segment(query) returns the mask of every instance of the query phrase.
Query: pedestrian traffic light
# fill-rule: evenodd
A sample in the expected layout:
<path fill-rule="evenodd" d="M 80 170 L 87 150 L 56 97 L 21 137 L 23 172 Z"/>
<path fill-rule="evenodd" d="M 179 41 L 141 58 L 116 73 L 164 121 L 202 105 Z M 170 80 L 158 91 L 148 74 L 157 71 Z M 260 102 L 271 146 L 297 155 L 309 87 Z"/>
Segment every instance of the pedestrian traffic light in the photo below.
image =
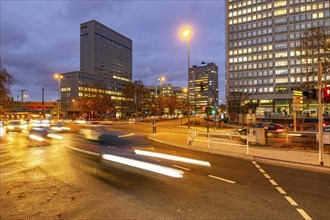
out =
<path fill-rule="evenodd" d="M 323 98 L 324 102 L 330 102 L 330 87 L 325 87 L 323 90 Z"/>
<path fill-rule="evenodd" d="M 317 89 L 310 89 L 312 90 L 307 90 L 302 93 L 302 94 L 308 98 L 312 99 L 316 99 L 317 97 Z"/>
<path fill-rule="evenodd" d="M 203 91 L 205 90 L 205 83 L 204 82 L 200 82 L 200 90 Z"/>

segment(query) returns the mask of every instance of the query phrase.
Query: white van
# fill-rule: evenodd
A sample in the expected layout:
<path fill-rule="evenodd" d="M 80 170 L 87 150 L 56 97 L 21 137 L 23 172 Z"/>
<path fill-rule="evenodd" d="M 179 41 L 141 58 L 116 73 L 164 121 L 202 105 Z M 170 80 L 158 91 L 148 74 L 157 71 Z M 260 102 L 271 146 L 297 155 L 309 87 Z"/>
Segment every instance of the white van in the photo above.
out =
<path fill-rule="evenodd" d="M 305 117 L 317 117 L 318 115 L 317 116 L 318 112 L 317 114 L 317 109 L 307 109 L 302 111 L 302 116 Z"/>

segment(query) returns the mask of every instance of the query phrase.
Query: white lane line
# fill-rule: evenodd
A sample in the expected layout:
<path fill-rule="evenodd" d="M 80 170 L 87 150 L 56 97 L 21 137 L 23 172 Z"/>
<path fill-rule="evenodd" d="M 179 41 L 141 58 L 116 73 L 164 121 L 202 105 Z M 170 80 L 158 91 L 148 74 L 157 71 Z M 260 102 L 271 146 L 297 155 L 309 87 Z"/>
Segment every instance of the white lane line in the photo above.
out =
<path fill-rule="evenodd" d="M 265 172 L 264 176 L 268 179 L 271 179 L 271 177 L 267 174 Z"/>
<path fill-rule="evenodd" d="M 185 170 L 189 171 L 191 169 L 180 166 L 174 164 L 173 166 L 172 164 L 172 166 Z"/>
<path fill-rule="evenodd" d="M 305 220 L 312 220 L 312 218 L 302 209 L 297 209 L 298 212 L 302 215 Z"/>
<path fill-rule="evenodd" d="M 277 190 L 282 194 L 286 194 L 286 192 L 280 187 L 276 187 Z"/>
<path fill-rule="evenodd" d="M 277 186 L 278 184 L 273 180 L 271 179 L 269 180 L 272 185 Z"/>
<path fill-rule="evenodd" d="M 237 182 L 229 180 L 215 176 L 211 175 L 208 175 L 209 177 L 223 181 L 234 184 Z"/>
<path fill-rule="evenodd" d="M 298 206 L 298 204 L 289 196 L 284 196 L 288 194 L 280 187 L 278 185 L 266 172 L 262 169 L 261 168 L 256 162 L 252 161 L 252 162 L 259 170 L 270 182 L 279 192 L 280 193 L 283 195 L 292 206 Z M 312 218 L 302 209 L 296 208 L 296 209 L 301 215 L 305 220 L 312 220 Z"/>
<path fill-rule="evenodd" d="M 285 197 L 289 202 L 292 206 L 298 206 L 298 204 L 289 196 L 285 196 Z"/>

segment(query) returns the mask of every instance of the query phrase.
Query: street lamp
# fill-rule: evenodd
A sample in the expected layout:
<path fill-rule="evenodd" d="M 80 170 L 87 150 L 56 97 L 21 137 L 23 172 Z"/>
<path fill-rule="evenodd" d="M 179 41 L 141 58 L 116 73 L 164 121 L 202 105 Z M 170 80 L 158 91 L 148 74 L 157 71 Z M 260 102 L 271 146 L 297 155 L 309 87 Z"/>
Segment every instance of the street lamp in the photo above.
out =
<path fill-rule="evenodd" d="M 56 74 L 55 73 L 54 78 L 58 80 L 58 97 L 59 95 L 58 99 L 59 97 L 58 110 L 58 121 L 60 121 L 61 105 L 61 79 L 64 77 L 60 74 Z"/>
<path fill-rule="evenodd" d="M 191 33 L 190 29 L 187 29 L 182 32 L 182 35 L 187 38 L 188 46 L 188 90 L 187 88 L 188 95 L 187 99 L 188 107 L 188 128 L 190 128 L 190 99 L 189 82 L 189 75 L 190 59 L 190 37 Z"/>

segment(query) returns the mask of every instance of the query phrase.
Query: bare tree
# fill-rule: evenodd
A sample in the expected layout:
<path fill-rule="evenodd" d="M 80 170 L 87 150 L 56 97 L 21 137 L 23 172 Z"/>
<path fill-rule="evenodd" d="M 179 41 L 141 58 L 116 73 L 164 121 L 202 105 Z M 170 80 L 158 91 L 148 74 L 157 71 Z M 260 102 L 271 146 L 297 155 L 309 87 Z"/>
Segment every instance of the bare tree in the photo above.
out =
<path fill-rule="evenodd" d="M 8 99 L 8 97 L 10 93 L 10 85 L 13 84 L 14 79 L 12 75 L 8 72 L 6 68 L 2 66 L 1 59 L 0 60 L 0 104 L 3 103 L 5 103 Z"/>
<path fill-rule="evenodd" d="M 133 100 L 133 102 L 131 101 L 126 102 L 126 106 L 130 109 L 135 111 L 136 115 L 141 115 L 144 109 L 146 109 L 149 103 L 148 102 L 149 95 L 144 84 L 141 79 L 129 84 L 128 83 L 123 92 L 124 97 L 130 100 Z"/>
<path fill-rule="evenodd" d="M 296 49 L 297 54 L 298 52 L 299 59 L 303 65 L 302 76 L 306 78 L 307 80 L 301 83 L 300 87 L 303 90 L 315 88 L 317 86 L 318 78 L 317 79 L 318 73 L 318 61 L 321 60 L 323 61 L 323 76 L 329 76 L 330 72 L 330 35 L 326 33 L 325 29 L 322 27 L 315 27 L 317 28 L 312 28 L 306 31 L 300 39 L 299 41 L 299 45 Z M 329 84 L 330 80 L 325 77 L 323 78 L 327 79 L 324 83 Z"/>

